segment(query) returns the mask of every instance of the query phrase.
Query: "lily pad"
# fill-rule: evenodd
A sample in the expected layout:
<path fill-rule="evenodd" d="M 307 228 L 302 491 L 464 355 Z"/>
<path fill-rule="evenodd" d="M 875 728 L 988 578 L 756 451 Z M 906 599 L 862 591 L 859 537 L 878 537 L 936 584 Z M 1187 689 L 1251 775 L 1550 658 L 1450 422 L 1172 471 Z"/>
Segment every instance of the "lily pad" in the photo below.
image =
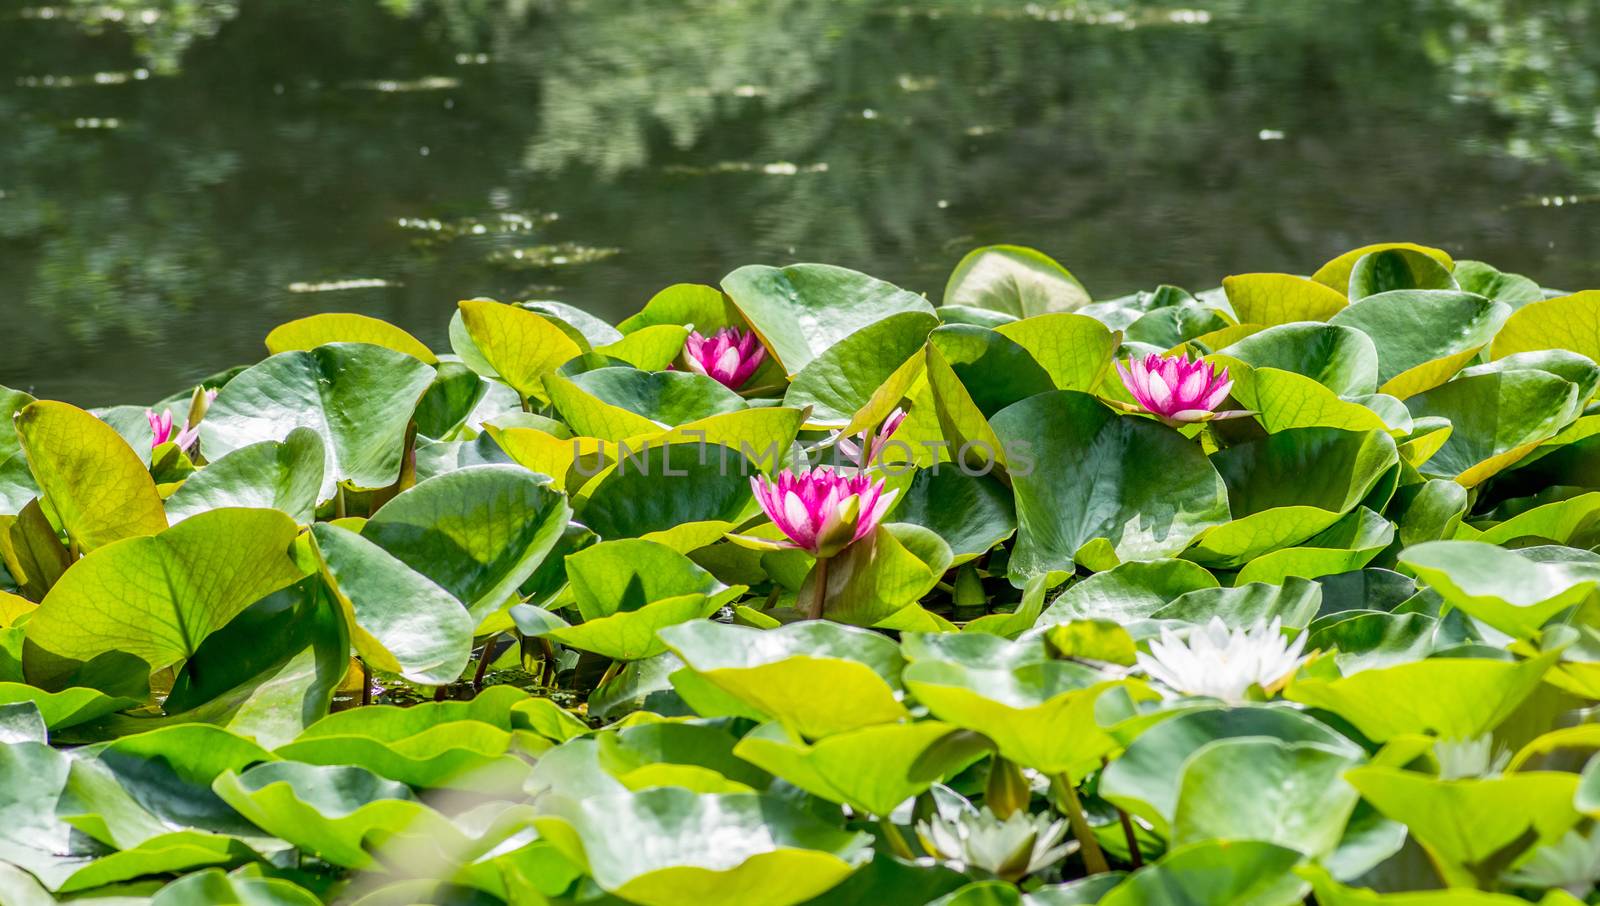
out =
<path fill-rule="evenodd" d="M 1023 577 L 1056 569 L 1072 569 L 1077 550 L 1097 539 L 1107 539 L 1120 559 L 1147 559 L 1178 554 L 1201 530 L 1228 520 L 1227 488 L 1198 445 L 1171 429 L 1147 420 L 1117 415 L 1091 396 L 1071 391 L 1058 391 L 1031 397 L 998 413 L 993 420 L 996 433 L 1015 459 L 1026 450 L 1036 465 L 1024 474 L 1020 462 L 1013 463 L 1013 488 L 1017 497 L 1018 535 L 1009 565 L 1012 576 Z"/>
<path fill-rule="evenodd" d="M 207 456 L 216 460 L 241 448 L 266 441 L 283 442 L 294 428 L 305 427 L 317 432 L 324 441 L 325 467 L 318 499 L 332 498 L 338 481 L 366 490 L 391 486 L 399 477 L 407 425 L 435 374 L 434 369 L 409 355 L 371 344 L 334 343 L 308 351 L 293 351 L 276 354 L 239 374 L 224 387 L 201 421 L 200 443 Z"/>
<path fill-rule="evenodd" d="M 789 375 L 798 375 L 811 361 L 858 330 L 898 312 L 917 311 L 933 315 L 933 307 L 922 297 L 850 269 L 820 264 L 799 264 L 781 268 L 751 265 L 735 270 L 724 278 L 721 286 Z"/>
<path fill-rule="evenodd" d="M 692 621 L 660 630 L 659 636 L 699 679 L 757 712 L 783 723 L 806 738 L 815 739 L 876 724 L 897 722 L 909 716 L 897 696 L 903 659 L 897 646 L 884 636 L 865 630 L 824 621 L 805 621 L 766 631 L 703 621 Z"/>
<path fill-rule="evenodd" d="M 1001 312 L 1022 319 L 1053 312 L 1071 312 L 1090 303 L 1090 295 L 1071 273 L 1051 258 L 1033 249 L 1014 245 L 998 245 L 979 248 L 967 254 L 952 272 L 944 291 L 943 305 L 957 305 Z"/>

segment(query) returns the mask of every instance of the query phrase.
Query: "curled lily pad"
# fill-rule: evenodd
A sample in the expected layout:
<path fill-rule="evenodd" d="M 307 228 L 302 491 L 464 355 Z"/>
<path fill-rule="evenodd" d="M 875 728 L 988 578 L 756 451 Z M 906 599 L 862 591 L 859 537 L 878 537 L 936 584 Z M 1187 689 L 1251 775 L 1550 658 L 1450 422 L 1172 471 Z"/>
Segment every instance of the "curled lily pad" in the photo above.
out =
<path fill-rule="evenodd" d="M 1600 567 L 1582 563 L 1540 562 L 1489 544 L 1470 541 L 1437 541 L 1410 548 L 1401 553 L 1401 563 L 1454 606 L 1500 630 L 1520 638 L 1530 638 L 1555 614 L 1586 601 L 1600 585 Z"/>
<path fill-rule="evenodd" d="M 427 346 L 402 329 L 379 319 L 352 313 L 321 313 L 286 323 L 272 330 L 264 340 L 271 355 L 288 351 L 308 351 L 330 343 L 362 343 L 380 346 L 412 356 L 431 366 L 439 361 Z"/>
<path fill-rule="evenodd" d="M 1284 694 L 1291 700 L 1329 711 L 1347 720 L 1368 738 L 1378 743 L 1406 733 L 1432 733 L 1446 739 L 1470 739 L 1492 730 L 1504 720 L 1532 693 L 1558 655 L 1554 652 L 1521 662 L 1467 658 L 1436 658 L 1365 671 L 1337 679 L 1307 678 L 1293 680 Z"/>
<path fill-rule="evenodd" d="M 1154 693 L 1077 663 L 1049 659 L 1041 641 L 1012 642 L 983 632 L 917 637 L 907 647 L 911 663 L 903 674 L 908 690 L 941 721 L 988 736 L 1006 759 L 1050 774 L 1084 770 L 1116 746 L 1093 719 L 1095 701 L 1105 690 L 1125 686 L 1135 696 L 1154 697 Z"/>
<path fill-rule="evenodd" d="M 1361 755 L 1359 747 L 1327 725 L 1299 711 L 1278 704 L 1229 708 L 1204 708 L 1174 715 L 1143 731 L 1102 774 L 1100 794 L 1130 813 L 1149 821 L 1163 835 L 1170 834 L 1180 799 L 1184 764 L 1202 748 L 1219 740 L 1269 737 L 1289 744 L 1311 743 L 1353 760 Z"/>
<path fill-rule="evenodd" d="M 168 526 L 153 480 L 133 449 L 112 428 L 90 414 L 65 403 L 44 401 L 29 403 L 15 415 L 16 432 L 33 476 L 69 537 L 88 551 L 120 540 L 156 534 Z"/>
<path fill-rule="evenodd" d="M 309 428 L 294 428 L 281 442 L 267 440 L 241 447 L 221 457 L 187 480 L 166 502 L 167 516 L 174 524 L 199 513 L 224 507 L 251 507 L 279 509 L 301 524 L 312 522 L 323 480 L 325 453 L 321 436 Z"/>
<path fill-rule="evenodd" d="M 1378 350 L 1380 391 L 1404 399 L 1444 383 L 1491 341 L 1511 313 L 1509 307 L 1472 294 L 1441 290 L 1396 290 L 1373 295 L 1352 304 L 1331 319 L 1333 324 L 1356 328 L 1369 335 Z"/>
<path fill-rule="evenodd" d="M 735 270 L 723 279 L 722 287 L 790 376 L 799 374 L 813 359 L 858 330 L 881 319 L 903 311 L 919 311 L 932 315 L 932 306 L 920 296 L 855 271 L 829 265 L 801 264 L 782 268 L 752 265 Z"/>
<path fill-rule="evenodd" d="M 997 245 L 974 249 L 960 261 L 947 282 L 943 299 L 944 306 L 959 305 L 1001 312 L 1022 318 L 1053 312 L 1070 312 L 1090 303 L 1090 295 L 1068 270 L 1041 252 L 1021 246 Z"/>
<path fill-rule="evenodd" d="M 694 621 L 661 629 L 659 636 L 700 680 L 767 717 L 783 722 L 804 737 L 815 739 L 871 725 L 899 721 L 909 716 L 899 700 L 900 672 L 904 662 L 897 646 L 881 634 L 824 621 L 805 621 L 766 631 L 703 621 Z"/>
<path fill-rule="evenodd" d="M 734 749 L 734 754 L 811 793 L 867 814 L 888 815 L 901 803 L 976 760 L 989 749 L 983 739 L 964 734 L 956 727 L 935 721 L 875 725 L 841 733 L 807 744 L 777 723 L 768 724 L 746 735 Z"/>
<path fill-rule="evenodd" d="M 1577 775 L 1560 772 L 1521 772 L 1491 779 L 1447 780 L 1390 767 L 1368 766 L 1351 771 L 1346 777 L 1365 799 L 1390 818 L 1403 822 L 1431 855 L 1450 885 L 1482 886 L 1498 874 L 1501 862 L 1539 843 L 1553 842 L 1580 819 L 1572 801 L 1578 786 Z"/>
<path fill-rule="evenodd" d="M 408 354 L 364 343 L 334 343 L 306 351 L 289 351 L 274 355 L 234 377 L 210 406 L 200 427 L 200 445 L 210 459 L 219 459 L 235 450 L 264 441 L 282 441 L 297 427 L 306 427 L 318 433 L 324 441 L 325 465 L 319 499 L 332 498 L 337 481 L 367 489 L 388 487 L 399 478 L 407 425 L 434 376 L 434 369 Z"/>
<path fill-rule="evenodd" d="M 570 829 L 559 841 L 569 855 L 581 861 L 600 887 L 626 900 L 650 906 L 696 906 L 708 902 L 769 902 L 776 906 L 799 904 L 835 886 L 871 857 L 865 836 L 835 829 L 777 800 L 754 794 L 699 795 L 684 789 L 661 788 L 628 795 L 584 799 L 564 821 Z M 543 819 L 539 826 L 548 833 L 554 819 Z"/>
<path fill-rule="evenodd" d="M 1015 577 L 1071 567 L 1078 550 L 1095 539 L 1106 538 L 1122 559 L 1147 559 L 1177 554 L 1203 529 L 1226 521 L 1228 514 L 1226 487 L 1199 447 L 1172 429 L 1143 419 L 1118 416 L 1093 397 L 1069 390 L 1033 396 L 995 415 L 995 432 L 1014 457 L 1026 450 L 1034 465 L 1024 473 L 1020 463 L 1012 463 L 1013 488 L 1017 496 L 1018 538 L 1010 560 L 1010 571 Z"/>
<path fill-rule="evenodd" d="M 288 554 L 297 530 L 292 518 L 276 510 L 227 508 L 200 514 L 154 536 L 124 539 L 94 552 L 73 566 L 51 590 L 27 624 L 28 640 L 51 655 L 86 661 L 104 652 L 121 651 L 142 658 L 153 668 L 166 666 L 195 653 L 204 639 L 258 599 L 299 579 L 303 574 Z"/>
<path fill-rule="evenodd" d="M 1272 326 L 1309 321 L 1325 321 L 1348 305 L 1342 287 L 1335 289 L 1294 275 L 1262 273 L 1228 277 L 1222 282 L 1228 298 L 1241 322 Z"/>

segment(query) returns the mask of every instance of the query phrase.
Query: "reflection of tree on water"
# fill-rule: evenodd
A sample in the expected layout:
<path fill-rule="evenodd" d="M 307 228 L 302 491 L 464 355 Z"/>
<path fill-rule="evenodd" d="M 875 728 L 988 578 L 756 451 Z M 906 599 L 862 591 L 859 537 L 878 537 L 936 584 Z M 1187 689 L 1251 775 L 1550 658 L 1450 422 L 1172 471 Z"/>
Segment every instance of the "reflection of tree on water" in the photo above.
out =
<path fill-rule="evenodd" d="M 610 315 L 630 310 L 658 286 L 681 279 L 713 280 L 738 263 L 810 258 L 852 265 L 934 295 L 959 252 L 984 241 L 1019 241 L 1059 252 L 1102 295 L 1164 280 L 1209 283 L 1228 270 L 1298 268 L 1371 238 L 1411 237 L 1461 245 L 1507 266 L 1571 283 L 1579 265 L 1547 253 L 1519 219 L 1549 214 L 1501 210 L 1524 193 L 1572 185 L 1525 166 L 1459 153 L 1462 142 L 1594 172 L 1593 152 L 1578 139 L 1596 111 L 1593 68 L 1536 44 L 1582 35 L 1581 0 L 1557 0 L 1566 21 L 1531 28 L 1526 4 L 1465 0 L 1372 4 L 1230 0 L 1195 3 L 1209 18 L 1148 3 L 1074 3 L 1027 15 L 1025 4 L 955 0 L 682 0 L 566 2 L 559 0 L 169 3 L 150 24 L 126 1 L 122 23 L 82 21 L 0 28 L 0 112 L 18 137 L 0 146 L 0 295 L 32 303 L 19 328 L 59 360 L 22 362 L 8 376 L 74 368 L 85 356 L 60 336 L 99 341 L 98 354 L 148 364 L 151 344 L 213 339 L 195 360 L 123 386 L 148 396 L 218 366 L 256 357 L 270 325 L 311 311 L 356 308 L 429 332 L 455 297 L 480 293 L 510 296 L 550 283 L 559 297 Z M 400 220 L 559 212 L 525 236 L 471 237 L 418 249 Z M 492 268 L 489 253 L 529 242 L 619 247 L 620 256 L 537 274 Z M 57 90 L 14 86 L 16 77 L 143 67 L 158 75 L 136 83 Z M 287 293 L 292 282 L 379 276 L 404 287 L 313 296 Z M 118 116 L 119 129 L 71 129 L 77 118 Z"/>

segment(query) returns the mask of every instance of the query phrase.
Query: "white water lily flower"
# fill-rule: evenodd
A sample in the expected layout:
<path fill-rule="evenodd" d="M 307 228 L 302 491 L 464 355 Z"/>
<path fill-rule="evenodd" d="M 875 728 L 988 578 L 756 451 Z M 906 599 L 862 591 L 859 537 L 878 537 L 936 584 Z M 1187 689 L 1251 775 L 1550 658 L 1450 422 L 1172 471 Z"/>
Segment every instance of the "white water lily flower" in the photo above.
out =
<path fill-rule="evenodd" d="M 977 811 L 969 807 L 959 812 L 937 815 L 916 825 L 919 838 L 931 853 L 961 871 L 976 868 L 1012 882 L 1053 865 L 1077 849 L 1077 841 L 1062 842 L 1070 828 L 1066 819 L 1053 819 L 1049 814 L 1031 814 L 1018 810 L 1002 821 L 986 806 Z"/>
<path fill-rule="evenodd" d="M 1441 780 L 1448 780 L 1495 777 L 1501 774 L 1511 758 L 1512 752 L 1506 747 L 1495 748 L 1492 735 L 1486 734 L 1477 737 L 1462 739 L 1441 739 L 1435 742 L 1434 753 L 1439 766 L 1439 776 Z"/>
<path fill-rule="evenodd" d="M 1306 658 L 1300 657 L 1307 635 L 1303 633 L 1292 642 L 1286 641 L 1281 632 L 1281 618 L 1275 617 L 1269 625 L 1258 620 L 1252 628 L 1230 630 L 1220 618 L 1214 616 L 1208 624 L 1192 628 L 1185 641 L 1169 628 L 1163 628 L 1160 639 L 1149 643 L 1149 654 L 1137 653 L 1136 664 L 1150 677 L 1179 693 L 1217 698 L 1233 704 L 1245 703 L 1248 690 L 1254 684 L 1268 689 L 1295 671 Z"/>
<path fill-rule="evenodd" d="M 1559 840 L 1536 849 L 1516 868 L 1505 876 L 1505 880 L 1513 884 L 1542 888 L 1560 888 L 1576 897 L 1586 897 L 1600 881 L 1600 836 L 1591 829 L 1587 834 L 1575 830 L 1569 831 Z"/>

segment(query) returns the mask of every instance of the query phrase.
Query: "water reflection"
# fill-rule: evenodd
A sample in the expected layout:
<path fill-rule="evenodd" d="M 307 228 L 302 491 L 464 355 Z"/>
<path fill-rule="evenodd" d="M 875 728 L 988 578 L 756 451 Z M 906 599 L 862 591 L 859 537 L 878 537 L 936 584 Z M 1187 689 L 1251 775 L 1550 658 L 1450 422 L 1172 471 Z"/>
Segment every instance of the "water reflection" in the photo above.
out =
<path fill-rule="evenodd" d="M 813 259 L 852 265 L 936 297 L 952 263 L 968 246 L 1001 240 L 1037 245 L 1061 257 L 1100 296 L 1169 281 L 1204 287 L 1231 270 L 1302 269 L 1361 241 L 1401 237 L 1433 242 L 1563 286 L 1600 285 L 1593 249 L 1600 230 L 1600 37 L 1589 0 L 1404 0 L 1374 5 L 1321 0 L 1028 3 L 955 0 L 430 0 L 0 3 L 0 243 L 0 305 L 15 352 L 0 362 L 0 382 L 89 403 L 151 399 L 213 370 L 261 356 L 260 340 L 275 322 L 321 310 L 361 310 L 394 320 L 440 346 L 453 300 L 474 295 L 557 298 L 617 318 L 667 282 L 715 279 L 740 263 Z"/>

